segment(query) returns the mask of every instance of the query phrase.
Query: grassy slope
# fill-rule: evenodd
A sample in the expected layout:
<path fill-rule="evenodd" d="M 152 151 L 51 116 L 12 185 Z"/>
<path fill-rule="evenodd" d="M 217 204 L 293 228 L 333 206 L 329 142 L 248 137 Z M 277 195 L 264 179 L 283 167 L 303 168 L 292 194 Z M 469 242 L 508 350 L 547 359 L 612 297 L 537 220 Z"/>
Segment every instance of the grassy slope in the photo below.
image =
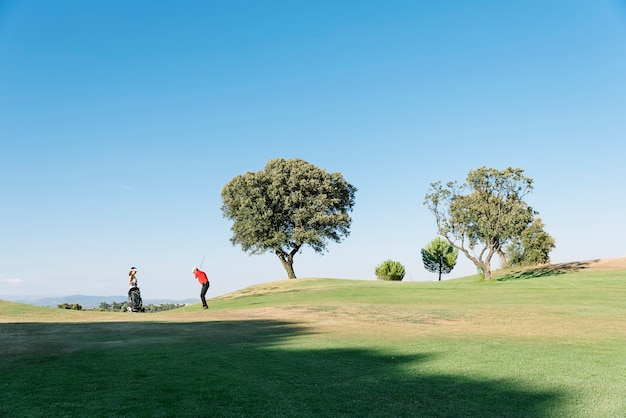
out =
<path fill-rule="evenodd" d="M 257 285 L 210 301 L 210 311 L 202 311 L 198 305 L 156 314 L 77 312 L 0 302 L 0 352 L 7 353 L 0 361 L 0 375 L 4 375 L 0 400 L 0 416 L 265 416 L 403 416 L 618 417 L 626 413 L 626 327 L 622 326 L 626 313 L 626 271 L 620 270 L 557 269 L 548 271 L 500 272 L 492 283 L 481 283 L 474 277 L 435 283 L 362 281 L 325 279 L 302 279 Z"/>

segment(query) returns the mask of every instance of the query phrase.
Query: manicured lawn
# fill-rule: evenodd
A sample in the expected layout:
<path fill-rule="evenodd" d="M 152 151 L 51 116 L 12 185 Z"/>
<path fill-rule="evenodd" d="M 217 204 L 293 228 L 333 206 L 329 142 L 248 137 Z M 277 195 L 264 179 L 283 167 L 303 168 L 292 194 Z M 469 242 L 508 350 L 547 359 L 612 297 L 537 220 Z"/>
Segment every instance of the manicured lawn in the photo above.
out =
<path fill-rule="evenodd" d="M 582 270 L 550 274 L 501 273 L 492 283 L 479 282 L 475 277 L 434 283 L 307 279 L 267 283 L 209 301 L 210 309 L 203 312 L 198 305 L 161 313 L 143 314 L 68 311 L 0 302 L 0 416 L 15 417 L 258 417 L 626 417 L 626 271 L 588 271 Z"/>

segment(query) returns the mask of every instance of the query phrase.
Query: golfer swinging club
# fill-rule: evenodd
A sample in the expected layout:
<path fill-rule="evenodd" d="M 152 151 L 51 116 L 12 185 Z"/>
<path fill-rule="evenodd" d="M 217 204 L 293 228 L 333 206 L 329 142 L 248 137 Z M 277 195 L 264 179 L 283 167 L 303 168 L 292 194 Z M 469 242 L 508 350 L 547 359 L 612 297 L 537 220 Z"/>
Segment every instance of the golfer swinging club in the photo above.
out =
<path fill-rule="evenodd" d="M 197 267 L 193 267 L 193 273 L 198 281 L 202 286 L 200 296 L 202 303 L 202 309 L 208 309 L 208 308 L 205 296 L 210 286 L 208 278 L 205 272 L 201 271 Z"/>

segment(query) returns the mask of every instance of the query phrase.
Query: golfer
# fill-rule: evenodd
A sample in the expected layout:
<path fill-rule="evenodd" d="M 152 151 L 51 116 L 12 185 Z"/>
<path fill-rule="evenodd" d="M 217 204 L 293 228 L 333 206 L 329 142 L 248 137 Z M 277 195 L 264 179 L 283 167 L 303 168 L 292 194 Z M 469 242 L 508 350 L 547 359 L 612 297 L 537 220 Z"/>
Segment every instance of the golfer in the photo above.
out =
<path fill-rule="evenodd" d="M 135 287 L 137 287 L 137 280 L 136 275 L 137 271 L 136 267 L 131 267 L 129 274 L 128 284 L 130 288 Z"/>
<path fill-rule="evenodd" d="M 202 286 L 200 296 L 202 303 L 202 309 L 208 309 L 208 308 L 205 296 L 210 286 L 208 278 L 205 272 L 201 271 L 197 267 L 193 267 L 193 273 L 198 281 Z"/>

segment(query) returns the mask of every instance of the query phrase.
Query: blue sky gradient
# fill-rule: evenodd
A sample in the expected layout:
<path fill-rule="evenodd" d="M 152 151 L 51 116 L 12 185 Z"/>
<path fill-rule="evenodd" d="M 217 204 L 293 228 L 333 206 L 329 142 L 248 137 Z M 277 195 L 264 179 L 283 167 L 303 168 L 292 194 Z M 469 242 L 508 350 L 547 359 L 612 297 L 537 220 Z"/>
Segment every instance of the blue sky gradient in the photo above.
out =
<path fill-rule="evenodd" d="M 562 262 L 626 256 L 622 238 L 626 230 L 623 212 L 626 201 L 626 5 L 622 0 L 516 1 L 241 1 L 0 1 L 0 183 L 2 191 L 0 249 L 0 295 L 125 294 L 128 268 L 136 265 L 143 298 L 194 298 L 200 289 L 190 270 L 206 256 L 203 268 L 211 279 L 210 297 L 258 283 L 286 279 L 286 273 L 274 254 L 250 256 L 230 244 L 230 223 L 222 217 L 220 191 L 235 175 L 261 169 L 272 158 L 300 158 L 331 172 L 338 171 L 358 189 L 350 236 L 321 257 L 306 246 L 293 263 L 297 276 L 374 279 L 374 267 L 389 258 L 406 266 L 406 280 L 437 280 L 437 276 L 424 270 L 419 251 L 437 235 L 434 219 L 422 203 L 432 181 L 464 181 L 470 169 L 519 167 L 536 182 L 527 201 L 537 210 L 557 244 L 551 261 Z M 457 268 L 444 279 L 476 273 L 475 267 L 461 256 Z"/>

